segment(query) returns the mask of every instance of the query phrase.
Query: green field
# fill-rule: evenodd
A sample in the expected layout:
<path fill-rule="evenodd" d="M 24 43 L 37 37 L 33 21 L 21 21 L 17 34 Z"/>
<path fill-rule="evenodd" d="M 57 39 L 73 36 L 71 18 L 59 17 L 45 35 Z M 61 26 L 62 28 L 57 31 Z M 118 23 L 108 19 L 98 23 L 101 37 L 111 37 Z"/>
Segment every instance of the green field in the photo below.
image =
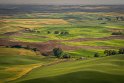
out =
<path fill-rule="evenodd" d="M 83 60 L 76 61 L 66 62 L 50 66 L 45 67 L 41 67 L 34 70 L 25 76 L 20 79 L 14 82 L 21 83 L 32 83 L 36 82 L 53 83 L 64 83 L 62 82 L 69 83 L 74 83 L 76 82 L 81 83 L 83 82 L 88 83 L 92 82 L 93 83 L 105 83 L 103 82 L 112 83 L 122 83 L 124 80 L 123 81 L 124 72 L 123 67 L 124 69 L 124 60 L 123 62 L 124 56 L 122 55 L 116 55 L 118 56 L 107 57 L 99 58 L 95 58 L 82 61 Z"/>
<path fill-rule="evenodd" d="M 0 48 L 0 76 L 1 74 L 0 78 L 0 82 L 6 82 L 10 81 L 15 80 L 21 77 L 30 71 L 35 68 L 43 65 L 44 64 L 45 64 L 56 61 L 58 59 L 54 59 L 53 57 L 53 59 L 41 56 L 36 55 L 36 53 L 32 51 L 23 49 L 9 48 Z"/>
<path fill-rule="evenodd" d="M 124 15 L 120 13 L 108 12 L 78 12 L 56 13 L 37 13 L 21 14 L 14 15 L 7 18 L 1 18 L 0 21 L 0 83 L 123 83 L 124 81 L 123 76 L 124 78 L 124 54 L 118 54 L 111 56 L 106 56 L 104 53 L 105 50 L 114 50 L 118 52 L 118 49 L 124 48 L 124 21 L 116 20 L 116 16 L 124 16 Z M 63 48 L 61 49 L 72 58 L 68 59 L 56 58 L 51 54 L 48 56 L 43 56 L 42 53 L 53 52 L 51 51 L 56 47 Z M 15 48 L 11 47 L 15 44 L 23 46 L 20 48 Z M 99 54 L 99 57 L 94 57 L 95 52 Z M 33 51 L 32 48 L 37 48 L 39 51 Z M 112 33 L 117 33 L 120 32 L 121 34 L 112 35 Z M 25 49 L 26 46 L 31 48 L 29 49 Z M 100 21 L 99 18 L 104 18 Z M 79 59 L 83 57 L 85 59 Z"/>
<path fill-rule="evenodd" d="M 113 40 L 101 41 L 96 41 L 98 40 L 94 41 L 90 41 L 78 42 L 63 42 L 63 44 L 70 45 L 79 46 L 83 45 L 96 46 L 116 46 L 114 45 L 121 47 L 122 46 L 123 47 L 124 40 L 118 39 L 120 40 L 115 39 L 117 40 Z"/>

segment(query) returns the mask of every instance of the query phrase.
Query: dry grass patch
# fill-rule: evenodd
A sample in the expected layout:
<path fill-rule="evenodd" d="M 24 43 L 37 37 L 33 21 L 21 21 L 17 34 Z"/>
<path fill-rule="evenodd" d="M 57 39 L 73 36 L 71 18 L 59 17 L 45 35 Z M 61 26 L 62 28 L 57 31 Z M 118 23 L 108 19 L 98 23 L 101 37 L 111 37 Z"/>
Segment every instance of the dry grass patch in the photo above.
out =
<path fill-rule="evenodd" d="M 27 23 L 27 25 L 29 24 L 33 25 L 31 24 L 37 24 L 35 25 L 40 24 L 67 24 L 68 22 L 62 19 L 5 19 L 4 22 L 12 22 L 24 24 L 26 25 Z M 17 25 L 18 25 L 18 24 L 17 23 Z"/>
<path fill-rule="evenodd" d="M 12 72 L 17 74 L 13 77 L 7 78 L 6 81 L 10 81 L 15 80 L 23 76 L 29 72 L 33 69 L 41 66 L 41 64 L 33 64 L 29 65 L 25 65 L 27 66 L 22 65 L 18 65 L 15 67 L 10 67 L 4 70 L 7 72 Z"/>
<path fill-rule="evenodd" d="M 1 57 L 3 55 L 11 55 L 9 56 L 13 55 L 12 56 L 16 55 L 27 56 L 35 56 L 36 54 L 36 53 L 30 50 L 23 49 L 9 48 L 0 48 L 0 53 Z"/>

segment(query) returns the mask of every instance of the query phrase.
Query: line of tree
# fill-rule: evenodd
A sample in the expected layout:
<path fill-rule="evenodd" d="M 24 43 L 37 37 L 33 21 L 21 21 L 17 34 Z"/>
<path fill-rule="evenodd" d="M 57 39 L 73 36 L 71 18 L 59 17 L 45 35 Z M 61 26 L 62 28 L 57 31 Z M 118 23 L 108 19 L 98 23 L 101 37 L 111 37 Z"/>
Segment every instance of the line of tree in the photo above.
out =
<path fill-rule="evenodd" d="M 124 48 L 120 48 L 118 51 L 114 50 L 106 50 L 105 49 L 104 54 L 106 54 L 106 56 L 109 56 L 119 54 L 124 54 Z"/>
<path fill-rule="evenodd" d="M 104 53 L 106 56 L 116 55 L 118 53 L 114 50 L 105 50 Z"/>
<path fill-rule="evenodd" d="M 109 17 L 100 17 L 96 19 L 99 20 L 105 20 L 110 21 L 115 20 L 120 21 L 124 21 L 124 17 L 122 16 L 117 16 L 113 18 Z"/>
<path fill-rule="evenodd" d="M 34 29 L 25 28 L 24 31 L 27 32 L 31 33 L 32 32 L 37 33 L 41 33 L 41 31 Z"/>
<path fill-rule="evenodd" d="M 123 35 L 123 33 L 119 31 L 120 32 L 112 32 L 112 35 Z"/>
<path fill-rule="evenodd" d="M 26 47 L 19 45 L 10 45 L 12 46 L 7 46 L 5 47 L 16 48 L 21 48 L 31 50 L 35 51 L 35 52 L 39 50 L 36 48 L 31 48 L 28 44 Z"/>
<path fill-rule="evenodd" d="M 124 17 L 120 16 L 115 18 L 117 19 L 116 20 L 124 21 Z"/>
<path fill-rule="evenodd" d="M 56 34 L 67 35 L 70 33 L 67 31 L 54 31 L 53 33 Z M 51 34 L 52 32 L 48 31 L 47 30 L 47 34 Z"/>
<path fill-rule="evenodd" d="M 104 50 L 104 54 L 107 56 L 110 56 L 118 54 L 124 54 L 124 48 L 121 48 L 117 50 Z M 94 53 L 94 57 L 100 57 L 100 54 L 98 53 Z"/>

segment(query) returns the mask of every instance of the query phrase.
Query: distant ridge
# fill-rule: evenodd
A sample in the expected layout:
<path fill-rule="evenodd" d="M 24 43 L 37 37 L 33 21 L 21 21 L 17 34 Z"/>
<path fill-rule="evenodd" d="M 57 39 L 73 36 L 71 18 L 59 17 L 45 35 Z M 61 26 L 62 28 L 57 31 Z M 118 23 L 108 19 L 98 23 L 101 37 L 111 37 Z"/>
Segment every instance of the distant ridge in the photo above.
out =
<path fill-rule="evenodd" d="M 124 12 L 124 5 L 2 5 L 4 4 L 0 5 L 0 15 L 5 15 L 3 14 L 11 15 L 16 14 L 20 13 L 18 14 L 25 13 L 35 13 L 33 12 L 38 13 L 59 13 L 64 12 L 62 13 L 67 12 Z M 93 8 L 90 8 L 91 7 Z M 105 8 L 102 8 L 103 7 Z"/>

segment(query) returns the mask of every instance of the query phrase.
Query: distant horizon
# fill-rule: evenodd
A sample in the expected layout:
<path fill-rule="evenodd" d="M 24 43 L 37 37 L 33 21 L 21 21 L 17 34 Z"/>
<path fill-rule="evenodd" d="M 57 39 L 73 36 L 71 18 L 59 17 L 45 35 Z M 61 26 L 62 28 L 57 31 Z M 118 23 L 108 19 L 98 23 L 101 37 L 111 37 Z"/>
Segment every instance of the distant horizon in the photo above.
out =
<path fill-rule="evenodd" d="M 97 5 L 95 6 L 99 5 L 97 6 L 102 5 L 124 5 L 124 4 L 1 4 L 0 2 L 0 5 L 54 5 L 58 6 L 61 5 L 59 6 L 64 5 L 85 5 L 83 6 L 92 5 Z"/>
<path fill-rule="evenodd" d="M 0 4 L 3 5 L 124 5 L 124 0 L 0 0 Z"/>

